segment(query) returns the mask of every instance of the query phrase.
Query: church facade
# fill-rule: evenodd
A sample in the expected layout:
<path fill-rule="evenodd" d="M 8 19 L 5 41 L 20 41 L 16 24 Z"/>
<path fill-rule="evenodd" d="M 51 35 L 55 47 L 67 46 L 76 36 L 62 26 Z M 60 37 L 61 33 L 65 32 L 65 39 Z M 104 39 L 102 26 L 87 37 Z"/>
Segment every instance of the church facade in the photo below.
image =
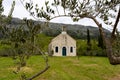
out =
<path fill-rule="evenodd" d="M 76 40 L 72 38 L 72 37 L 68 35 L 66 31 L 62 31 L 62 33 L 57 36 L 56 37 L 52 39 L 51 43 L 49 45 L 49 54 L 52 54 L 54 56 L 76 56 Z"/>

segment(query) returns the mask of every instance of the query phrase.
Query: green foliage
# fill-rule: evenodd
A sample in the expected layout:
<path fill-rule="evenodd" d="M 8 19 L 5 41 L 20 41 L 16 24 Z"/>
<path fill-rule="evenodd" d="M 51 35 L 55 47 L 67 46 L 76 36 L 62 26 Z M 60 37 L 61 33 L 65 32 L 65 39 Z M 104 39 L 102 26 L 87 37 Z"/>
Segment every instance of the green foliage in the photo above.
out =
<path fill-rule="evenodd" d="M 41 18 L 45 18 L 46 20 L 50 20 L 50 14 L 54 14 L 56 12 L 51 8 L 50 7 L 48 4 L 49 4 L 49 1 L 45 1 L 45 9 L 42 7 L 40 8 L 39 9 L 38 4 L 35 5 L 35 7 L 32 1 L 28 2 L 26 2 L 25 6 L 26 10 L 27 10 L 31 13 L 29 14 L 33 16 L 36 15 L 36 17 Z M 45 11 L 43 10 L 47 10 Z M 22 3 L 22 0 L 21 1 Z M 24 0 L 23 1 L 24 3 Z M 34 11 L 35 11 L 35 12 L 34 13 Z"/>
<path fill-rule="evenodd" d="M 39 30 L 40 32 L 41 26 L 39 25 L 35 25 L 33 21 L 31 20 L 26 20 L 25 18 L 24 22 L 25 21 L 27 25 L 27 29 L 21 25 L 22 26 L 16 27 L 11 27 L 10 22 L 11 24 L 12 14 L 14 9 L 15 3 L 15 1 L 13 1 L 12 7 L 10 12 L 7 18 L 5 18 L 5 20 L 1 20 L 0 22 L 1 23 L 0 28 L 2 31 L 3 36 L 4 34 L 4 39 L 8 41 L 10 41 L 11 45 L 10 43 L 10 48 L 7 48 L 8 44 L 6 47 L 5 45 L 7 44 L 1 45 L 0 46 L 4 47 L 2 48 L 4 49 L 0 48 L 3 50 L 0 50 L 1 51 L 0 55 L 5 56 L 9 56 L 10 54 L 14 57 L 12 58 L 16 61 L 15 65 L 16 63 L 17 70 L 14 70 L 15 75 L 16 74 L 20 71 L 22 67 L 26 66 L 26 62 L 29 57 L 34 51 L 33 52 L 34 48 L 37 48 L 38 52 L 42 54 L 43 55 L 44 55 L 34 43 L 35 41 L 34 42 L 35 38 L 34 40 L 36 34 L 38 34 Z M 28 3 L 26 6 L 28 7 L 26 8 L 30 8 L 29 10 L 33 9 L 32 8 L 31 5 L 33 5 Z M 45 57 L 47 68 L 48 66 L 48 65 L 46 57 L 44 56 Z M 23 80 L 23 75 L 25 74 L 21 74 L 21 76 L 22 80 Z M 0 2 L 0 7 L 1 9 L 2 2 Z M 1 18 L 1 14 L 0 12 L 0 16 Z M 1 21 L 3 21 L 3 24 L 2 22 Z M 11 51 L 13 52 L 10 52 Z"/>
<path fill-rule="evenodd" d="M 58 29 L 55 30 L 48 27 L 47 28 L 43 30 L 43 34 L 45 34 L 47 36 L 54 37 L 61 33 L 61 31 L 62 30 Z"/>
<path fill-rule="evenodd" d="M 90 44 L 91 39 L 90 36 L 90 32 L 88 28 L 87 31 L 87 44 L 90 45 L 91 43 Z"/>
<path fill-rule="evenodd" d="M 87 50 L 87 40 L 78 39 L 77 42 L 77 53 L 78 57 L 80 54 L 80 56 L 85 55 L 98 56 L 106 56 L 106 54 L 104 50 L 105 49 L 102 49 L 98 47 L 98 43 L 97 40 L 93 40 L 92 38 L 91 43 L 92 47 L 91 45 L 91 50 L 89 54 L 88 54 L 86 50 Z M 48 50 L 48 46 L 52 38 L 53 37 L 49 37 L 43 34 L 38 34 L 35 39 L 35 43 L 36 41 L 35 45 L 36 43 L 39 47 L 41 49 L 45 52 L 49 51 Z"/>
<path fill-rule="evenodd" d="M 83 55 L 92 56 L 106 56 L 105 50 L 100 48 L 100 47 L 97 46 L 98 44 L 97 40 L 92 39 L 91 42 L 91 49 L 88 53 L 87 48 L 87 40 L 79 40 L 81 39 L 77 40 L 77 55 L 79 56 Z"/>
<path fill-rule="evenodd" d="M 79 40 L 81 39 L 77 40 L 77 54 L 78 56 L 85 55 L 85 54 L 87 47 L 86 40 Z"/>
<path fill-rule="evenodd" d="M 77 55 L 79 56 L 86 55 L 101 56 L 106 56 L 106 54 L 103 48 L 102 50 L 99 46 L 98 48 L 98 44 L 97 40 L 93 40 L 92 38 L 91 43 L 92 47 L 91 45 L 91 49 L 90 53 L 87 53 L 87 40 L 78 39 L 77 42 Z M 37 34 L 35 37 L 35 43 L 34 44 L 38 46 L 43 52 L 48 52 L 48 46 L 50 42 L 53 37 L 49 37 L 43 34 Z M 22 51 L 26 51 L 27 53 L 27 50 L 30 54 L 31 53 L 30 50 L 29 51 L 26 49 L 31 49 L 33 47 L 27 46 L 27 43 L 23 43 L 25 44 L 20 46 L 19 44 L 19 48 L 16 50 L 21 50 L 22 48 Z M 34 49 L 34 54 L 38 54 L 39 53 L 35 50 Z M 27 41 L 28 43 L 28 40 Z"/>
<path fill-rule="evenodd" d="M 38 46 L 39 46 L 40 49 L 45 52 L 48 52 L 48 46 L 52 38 L 53 37 L 49 37 L 43 34 L 38 34 L 36 37 L 36 41 L 35 42 L 37 43 L 34 43 Z"/>
<path fill-rule="evenodd" d="M 101 35 L 99 35 L 98 38 L 98 47 L 99 47 L 103 49 L 105 49 L 105 44 L 104 46 L 103 40 Z"/>
<path fill-rule="evenodd" d="M 4 49 L 0 50 L 1 51 L 1 55 L 6 56 L 4 55 L 8 56 L 11 55 L 13 56 L 13 60 L 14 58 L 17 62 L 16 65 L 17 63 L 17 68 L 18 70 L 16 71 L 19 71 L 21 67 L 26 66 L 26 62 L 30 55 L 34 54 L 33 53 L 34 48 L 33 47 L 35 41 L 34 40 L 36 34 L 38 34 L 41 28 L 41 26 L 39 25 L 34 25 L 34 22 L 31 20 L 26 20 L 26 19 L 24 20 L 27 25 L 27 27 L 22 26 L 22 23 L 21 26 L 12 28 L 9 29 L 9 27 L 5 27 L 6 30 L 5 30 L 4 34 L 6 38 L 5 37 L 6 42 L 11 42 L 10 43 L 9 45 L 6 45 L 11 47 L 9 48 L 4 47 Z M 3 44 L 0 46 L 4 46 L 7 44 Z M 5 43 L 5 42 L 1 42 L 4 43 Z"/>
<path fill-rule="evenodd" d="M 13 56 L 14 54 L 13 49 L 10 42 L 6 42 L 6 40 L 1 40 L 0 43 L 0 56 Z"/>
<path fill-rule="evenodd" d="M 91 49 L 91 45 L 92 47 L 91 42 L 90 32 L 88 28 L 87 31 L 87 48 L 88 54 Z"/>
<path fill-rule="evenodd" d="M 86 0 L 81 0 L 83 1 L 75 0 L 54 0 L 54 2 L 50 4 L 48 0 L 46 1 L 45 2 L 45 7 L 42 6 L 40 9 L 38 6 L 38 4 L 34 4 L 36 5 L 35 7 L 32 0 L 29 1 L 31 2 L 26 2 L 26 8 L 30 13 L 31 15 L 31 12 L 34 17 L 43 18 L 47 20 L 50 20 L 57 17 L 69 16 L 74 20 L 72 21 L 77 21 L 82 18 L 86 18 L 85 17 L 93 19 L 94 17 L 94 20 L 96 16 L 97 17 L 101 18 L 104 22 L 105 23 L 110 25 L 113 23 L 107 19 L 109 19 L 109 17 L 114 18 L 115 18 L 115 15 L 109 12 L 109 11 L 113 10 L 112 11 L 116 12 L 117 10 L 116 6 L 118 6 L 120 2 L 119 0 L 103 0 L 105 1 L 97 0 L 92 0 L 94 1 Z M 60 14 L 59 6 L 61 6 L 63 8 L 64 14 Z M 54 15 L 55 13 L 56 11 L 58 14 L 59 15 Z M 20 0 L 24 2 L 26 1 L 24 0 Z M 53 8 L 54 7 L 56 8 Z"/>
<path fill-rule="evenodd" d="M 1 14 L 0 15 L 0 32 L 2 36 L 2 38 L 6 38 L 9 37 L 10 30 L 11 28 L 9 24 L 11 23 L 12 18 L 12 14 L 14 10 L 15 5 L 15 1 L 13 1 L 12 5 L 10 6 L 12 6 L 9 13 L 7 17 Z M 3 0 L 1 0 L 1 1 L 2 1 Z"/>

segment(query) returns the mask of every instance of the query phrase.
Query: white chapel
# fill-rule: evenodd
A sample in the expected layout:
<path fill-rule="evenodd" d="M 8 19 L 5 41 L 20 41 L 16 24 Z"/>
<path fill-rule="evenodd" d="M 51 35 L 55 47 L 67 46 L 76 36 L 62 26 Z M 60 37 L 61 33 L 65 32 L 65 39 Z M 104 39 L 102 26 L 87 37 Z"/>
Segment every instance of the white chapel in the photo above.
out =
<path fill-rule="evenodd" d="M 63 28 L 61 34 L 60 34 L 51 40 L 51 43 L 49 45 L 49 54 L 52 54 L 54 56 L 76 56 L 76 40 L 72 38 L 72 37 L 68 35 L 65 29 L 66 28 Z"/>

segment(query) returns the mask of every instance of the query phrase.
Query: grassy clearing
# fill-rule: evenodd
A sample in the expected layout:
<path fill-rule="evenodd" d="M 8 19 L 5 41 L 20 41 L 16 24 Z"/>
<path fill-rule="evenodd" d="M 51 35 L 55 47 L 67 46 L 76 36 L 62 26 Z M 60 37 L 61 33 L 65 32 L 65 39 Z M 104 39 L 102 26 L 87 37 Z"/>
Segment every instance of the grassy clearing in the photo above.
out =
<path fill-rule="evenodd" d="M 108 59 L 105 57 L 89 57 L 83 56 L 79 58 L 79 61 L 77 57 L 49 57 L 49 62 L 50 66 L 49 70 L 34 80 L 108 80 L 115 76 L 119 75 L 120 73 L 120 65 L 110 65 Z M 28 77 L 32 75 L 40 70 L 44 68 L 44 61 L 41 56 L 32 56 L 28 61 L 28 65 L 26 67 L 22 68 L 20 73 L 16 75 L 16 74 L 13 73 L 13 69 L 14 71 L 15 69 L 14 61 L 10 58 L 2 57 L 0 57 L 0 80 L 19 80 L 20 78 L 20 74 L 24 72 L 27 76 Z"/>

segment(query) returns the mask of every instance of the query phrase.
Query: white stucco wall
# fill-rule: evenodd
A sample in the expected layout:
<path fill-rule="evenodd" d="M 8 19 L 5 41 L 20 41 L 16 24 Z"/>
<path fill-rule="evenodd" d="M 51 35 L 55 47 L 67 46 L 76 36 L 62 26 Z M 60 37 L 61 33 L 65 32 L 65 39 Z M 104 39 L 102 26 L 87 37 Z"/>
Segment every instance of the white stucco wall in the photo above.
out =
<path fill-rule="evenodd" d="M 62 33 L 53 39 L 52 40 L 49 47 L 50 50 L 53 50 L 54 53 L 53 56 L 63 56 L 62 52 L 62 48 L 65 47 L 66 47 L 66 56 L 76 56 L 76 41 L 66 33 Z M 73 51 L 71 54 L 70 50 L 70 47 L 73 47 Z M 58 51 L 56 54 L 55 47 L 58 47 Z"/>

